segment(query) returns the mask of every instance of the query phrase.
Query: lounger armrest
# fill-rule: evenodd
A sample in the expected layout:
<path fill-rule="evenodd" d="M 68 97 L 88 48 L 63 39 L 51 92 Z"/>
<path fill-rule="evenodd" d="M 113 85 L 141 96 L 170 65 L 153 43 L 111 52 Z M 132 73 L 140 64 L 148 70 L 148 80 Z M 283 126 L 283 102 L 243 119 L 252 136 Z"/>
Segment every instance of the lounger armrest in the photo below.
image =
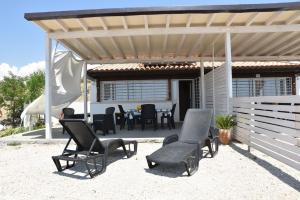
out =
<path fill-rule="evenodd" d="M 218 137 L 219 129 L 218 128 L 210 127 L 209 132 L 209 138 L 212 139 L 217 138 Z"/>
<path fill-rule="evenodd" d="M 176 134 L 172 134 L 174 135 L 167 136 L 163 141 L 163 146 L 167 145 L 174 142 L 178 141 L 178 135 Z"/>

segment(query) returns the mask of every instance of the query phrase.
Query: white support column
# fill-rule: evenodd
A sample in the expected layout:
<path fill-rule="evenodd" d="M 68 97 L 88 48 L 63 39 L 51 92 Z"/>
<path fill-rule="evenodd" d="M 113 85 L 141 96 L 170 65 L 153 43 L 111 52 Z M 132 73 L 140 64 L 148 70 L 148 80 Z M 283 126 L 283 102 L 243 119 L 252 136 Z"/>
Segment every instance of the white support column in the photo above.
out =
<path fill-rule="evenodd" d="M 201 93 L 202 101 L 201 99 L 202 105 L 202 107 L 200 108 L 205 109 L 206 107 L 206 99 L 205 84 L 205 77 L 204 64 L 201 60 L 200 62 L 201 74 Z"/>
<path fill-rule="evenodd" d="M 84 82 L 84 118 L 87 122 L 88 117 L 87 114 L 87 103 L 88 99 L 87 94 L 87 64 L 88 63 L 84 62 L 84 66 L 83 68 L 84 72 L 83 76 Z"/>
<path fill-rule="evenodd" d="M 225 61 L 227 82 L 228 89 L 227 90 L 228 99 L 227 106 L 227 112 L 230 113 L 232 109 L 230 107 L 230 102 L 232 97 L 232 63 L 231 46 L 231 37 L 230 32 L 226 32 L 225 41 Z"/>
<path fill-rule="evenodd" d="M 51 118 L 52 114 L 51 112 L 52 102 L 52 85 L 51 81 L 52 77 L 52 39 L 50 39 L 47 35 L 46 40 L 46 52 L 45 59 L 46 63 L 45 70 L 45 135 L 46 139 L 52 139 L 52 122 Z"/>

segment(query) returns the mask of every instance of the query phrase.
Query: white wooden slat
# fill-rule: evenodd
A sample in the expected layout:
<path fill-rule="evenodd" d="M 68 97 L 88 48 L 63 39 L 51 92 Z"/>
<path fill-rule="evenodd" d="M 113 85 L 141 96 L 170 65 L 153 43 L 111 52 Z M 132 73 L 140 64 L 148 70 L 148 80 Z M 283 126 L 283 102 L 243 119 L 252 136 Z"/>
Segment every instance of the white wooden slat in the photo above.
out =
<path fill-rule="evenodd" d="M 268 110 L 284 111 L 293 112 L 300 112 L 300 106 L 283 105 L 279 105 L 273 104 L 275 105 L 263 104 L 253 104 L 245 102 L 238 102 L 236 103 L 235 103 L 234 107 L 249 108 L 263 109 Z"/>
<path fill-rule="evenodd" d="M 246 114 L 237 113 L 236 116 L 239 117 L 250 119 L 256 120 L 258 121 L 270 123 L 279 125 L 280 126 L 288 127 L 294 129 L 300 129 L 300 122 L 296 122 L 288 120 L 277 119 L 268 117 L 257 116 L 253 116 Z"/>
<path fill-rule="evenodd" d="M 297 140 L 294 138 L 287 135 L 279 134 L 272 131 L 267 130 L 257 127 L 252 127 L 251 131 L 252 130 L 256 132 L 255 133 L 251 133 L 251 135 L 256 134 L 262 134 L 266 135 L 271 138 L 276 138 L 276 139 L 284 141 L 293 145 L 296 145 L 297 144 Z"/>
<path fill-rule="evenodd" d="M 300 96 L 265 96 L 261 97 L 243 97 L 233 98 L 233 102 L 264 102 L 281 103 L 300 103 Z"/>
<path fill-rule="evenodd" d="M 264 147 L 273 151 L 288 158 L 297 162 L 300 162 L 300 156 L 294 153 L 292 153 L 283 149 L 279 148 L 278 147 L 264 141 L 262 141 L 256 138 L 252 137 L 251 138 L 251 143 L 254 143 Z"/>
<path fill-rule="evenodd" d="M 261 146 L 254 144 L 251 143 L 251 146 L 256 149 L 274 158 L 300 171 L 300 164 L 285 157 L 265 148 L 264 148 Z"/>
<path fill-rule="evenodd" d="M 287 144 L 287 143 L 279 141 L 280 140 L 273 139 L 265 135 L 261 134 L 255 134 L 255 138 L 256 138 L 262 141 L 266 141 L 266 142 L 270 143 L 279 147 L 295 153 L 299 155 L 300 155 L 300 148 L 294 145 Z"/>
<path fill-rule="evenodd" d="M 294 137 L 300 137 L 300 130 L 293 129 L 280 126 L 278 126 L 274 124 L 269 124 L 257 121 L 250 121 L 249 123 L 252 125 L 256 126 L 254 127 L 259 127 L 267 129 L 273 131 L 286 134 Z"/>
<path fill-rule="evenodd" d="M 278 112 L 266 111 L 258 110 L 254 110 L 243 108 L 235 108 L 237 107 L 233 108 L 234 112 L 240 112 L 245 113 L 258 115 L 265 116 L 280 118 L 285 119 L 295 120 L 300 121 L 300 115 L 298 114 L 288 113 Z"/>

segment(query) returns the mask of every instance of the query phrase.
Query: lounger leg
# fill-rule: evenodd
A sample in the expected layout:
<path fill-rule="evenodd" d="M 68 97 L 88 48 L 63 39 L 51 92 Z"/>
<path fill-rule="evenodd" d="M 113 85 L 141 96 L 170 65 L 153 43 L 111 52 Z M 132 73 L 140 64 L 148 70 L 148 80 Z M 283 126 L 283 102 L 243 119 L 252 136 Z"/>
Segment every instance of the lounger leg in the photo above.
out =
<path fill-rule="evenodd" d="M 149 169 L 151 169 L 157 166 L 159 165 L 157 163 L 153 164 L 152 162 L 148 160 L 148 156 L 146 156 L 146 158 Z"/>
<path fill-rule="evenodd" d="M 56 167 L 59 172 L 63 171 L 63 170 L 60 163 L 59 159 L 52 157 L 53 161 L 56 166 Z"/>

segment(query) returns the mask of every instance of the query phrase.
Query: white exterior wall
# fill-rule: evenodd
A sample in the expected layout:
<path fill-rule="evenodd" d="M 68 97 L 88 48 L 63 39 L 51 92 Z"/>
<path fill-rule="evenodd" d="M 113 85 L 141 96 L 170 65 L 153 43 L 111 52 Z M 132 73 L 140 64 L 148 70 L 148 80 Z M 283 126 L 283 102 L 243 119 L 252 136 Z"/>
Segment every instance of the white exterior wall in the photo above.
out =
<path fill-rule="evenodd" d="M 144 104 L 150 103 L 154 103 L 155 104 L 157 109 L 170 109 L 172 108 L 172 104 L 175 103 L 177 104 L 174 117 L 175 121 L 179 121 L 179 99 L 178 84 L 178 80 L 172 80 L 171 83 L 171 100 L 167 101 L 146 101 L 140 102 L 142 101 L 136 102 L 97 102 L 97 93 L 96 82 L 92 82 L 91 84 L 90 97 L 91 101 L 90 106 L 90 111 L 91 115 L 96 114 L 104 113 L 106 108 L 109 107 L 115 107 L 116 111 L 114 112 L 119 112 L 119 110 L 118 105 L 122 105 L 125 110 L 134 109 L 139 105 Z M 158 116 L 159 121 L 160 120 L 160 116 Z"/>

